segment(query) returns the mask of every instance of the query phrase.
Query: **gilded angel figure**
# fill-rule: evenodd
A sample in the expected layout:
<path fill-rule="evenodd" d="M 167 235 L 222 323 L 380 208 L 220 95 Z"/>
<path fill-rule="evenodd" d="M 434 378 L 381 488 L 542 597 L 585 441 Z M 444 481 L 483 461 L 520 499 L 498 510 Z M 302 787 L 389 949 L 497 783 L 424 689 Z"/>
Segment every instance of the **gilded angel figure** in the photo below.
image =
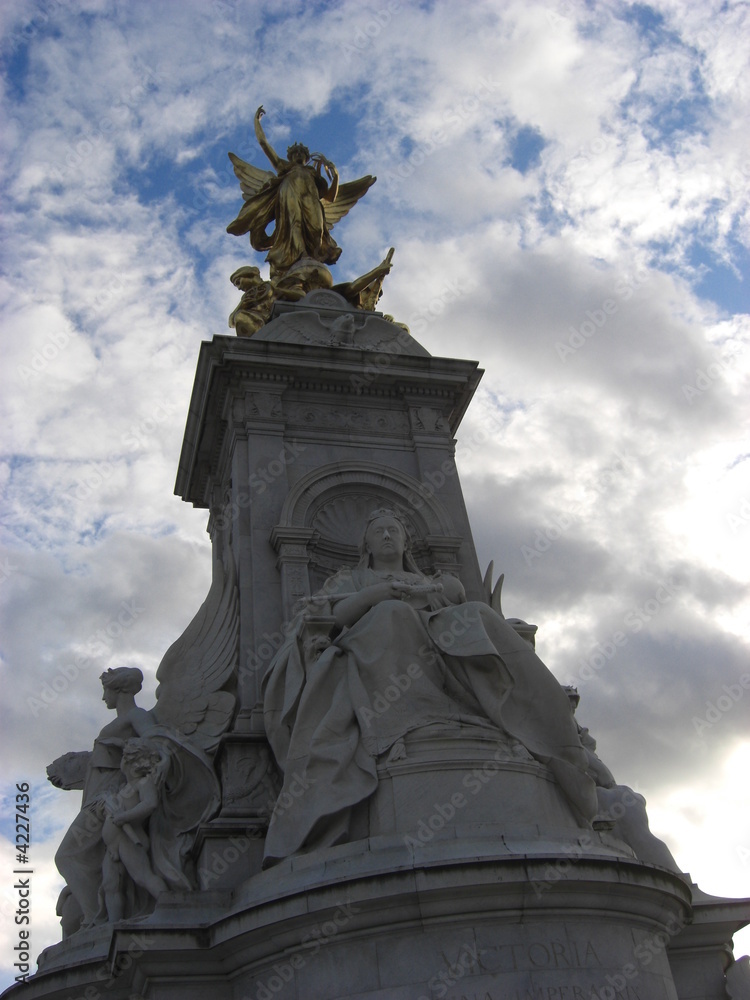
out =
<path fill-rule="evenodd" d="M 230 152 L 229 156 L 240 184 L 245 202 L 237 217 L 226 229 L 232 235 L 243 235 L 248 232 L 252 247 L 257 251 L 267 251 L 272 281 L 286 273 L 300 258 L 310 258 L 325 265 L 338 261 L 341 251 L 329 231 L 366 192 L 377 178 L 370 175 L 340 185 L 338 172 L 334 164 L 319 152 L 311 154 L 306 146 L 296 143 L 287 149 L 287 159 L 283 158 L 271 147 L 260 124 L 265 111 L 261 105 L 256 112 L 254 122 L 256 139 L 271 163 L 276 173 L 254 167 Z M 273 222 L 274 226 L 270 233 L 266 230 Z"/>

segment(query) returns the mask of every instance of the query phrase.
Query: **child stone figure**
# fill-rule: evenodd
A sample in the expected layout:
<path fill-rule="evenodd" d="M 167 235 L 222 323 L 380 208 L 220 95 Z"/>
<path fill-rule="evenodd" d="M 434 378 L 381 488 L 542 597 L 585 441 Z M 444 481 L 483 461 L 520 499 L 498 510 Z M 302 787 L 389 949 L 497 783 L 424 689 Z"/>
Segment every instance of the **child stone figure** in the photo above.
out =
<path fill-rule="evenodd" d="M 102 869 L 102 889 L 108 921 L 116 921 L 125 917 L 128 888 L 122 884 L 125 871 L 135 884 L 155 898 L 169 886 L 154 870 L 151 862 L 149 837 L 147 831 L 148 821 L 159 805 L 161 788 L 169 765 L 169 754 L 153 741 L 144 738 L 129 740 L 123 751 L 121 769 L 126 778 L 126 784 L 114 795 L 109 795 L 103 800 L 104 820 L 102 836 L 106 848 Z"/>

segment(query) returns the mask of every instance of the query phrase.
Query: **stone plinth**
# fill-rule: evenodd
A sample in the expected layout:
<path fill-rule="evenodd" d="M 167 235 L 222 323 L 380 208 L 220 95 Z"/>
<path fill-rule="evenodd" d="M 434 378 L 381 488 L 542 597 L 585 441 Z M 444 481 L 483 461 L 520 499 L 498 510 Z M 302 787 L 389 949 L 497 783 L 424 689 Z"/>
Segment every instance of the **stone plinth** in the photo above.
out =
<path fill-rule="evenodd" d="M 23 991 L 26 996 L 84 996 L 105 961 L 123 971 L 105 994 L 123 1000 L 136 991 L 150 1000 L 205 998 L 305 1000 L 413 1000 L 472 997 L 494 1000 L 624 998 L 631 1000 L 673 1000 L 677 999 L 665 944 L 690 917 L 689 890 L 683 881 L 662 869 L 590 855 L 571 863 L 569 856 L 499 854 L 492 840 L 436 842 L 418 850 L 355 844 L 289 860 L 243 884 L 231 898 L 206 893 L 190 899 L 165 897 L 150 918 L 130 927 L 102 930 L 96 954 L 63 969 L 65 944 L 57 947 L 44 966 L 47 992 Z M 142 954 L 128 965 L 127 956 L 138 933 Z M 67 983 L 65 993 L 53 990 L 55 981 Z M 558 880 L 549 884 L 550 868 L 560 871 Z M 217 903 L 224 903 L 223 916 L 217 917 Z"/>
<path fill-rule="evenodd" d="M 481 839 L 495 837 L 519 854 L 538 841 L 559 845 L 576 842 L 587 833 L 575 820 L 569 806 L 548 769 L 533 759 L 519 744 L 512 745 L 498 741 L 495 733 L 469 729 L 464 732 L 449 731 L 440 736 L 427 730 L 407 735 L 402 755 L 382 756 L 378 764 L 379 785 L 373 795 L 359 807 L 358 828 L 362 837 L 383 838 L 388 842 L 420 845 L 447 838 Z M 633 858 L 632 852 L 618 841 L 616 854 Z"/>

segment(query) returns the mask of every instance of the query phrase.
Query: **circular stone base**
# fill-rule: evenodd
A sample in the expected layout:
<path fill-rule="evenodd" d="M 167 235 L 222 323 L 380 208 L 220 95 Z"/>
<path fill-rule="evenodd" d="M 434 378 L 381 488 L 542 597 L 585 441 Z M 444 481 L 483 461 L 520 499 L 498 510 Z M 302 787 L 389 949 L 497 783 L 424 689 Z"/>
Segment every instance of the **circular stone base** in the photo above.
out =
<path fill-rule="evenodd" d="M 309 869 L 298 868 L 279 878 L 278 888 L 287 893 L 295 880 L 306 888 L 302 895 L 288 895 L 247 914 L 255 928 L 245 940 L 255 945 L 244 954 L 252 959 L 243 972 L 237 965 L 236 995 L 252 1000 L 314 1000 L 340 998 L 355 1000 L 579 1000 L 676 1000 L 665 945 L 688 921 L 690 893 L 684 882 L 670 874 L 641 864 L 591 858 L 485 858 L 468 861 L 440 859 L 451 845 L 432 844 L 432 860 L 401 867 L 392 853 L 386 870 L 355 873 L 362 856 L 309 856 Z M 237 961 L 245 947 L 230 935 L 224 939 Z"/>
<path fill-rule="evenodd" d="M 110 927 L 111 940 L 99 942 L 97 961 L 66 955 L 66 943 L 51 950 L 42 974 L 17 990 L 17 998 L 87 996 L 86 989 L 101 989 L 103 969 L 122 969 L 115 981 L 106 981 L 107 996 L 122 1000 L 134 995 L 150 1000 L 335 1000 L 668 1000 L 677 1000 L 666 948 L 690 918 L 690 891 L 680 878 L 659 868 L 585 853 L 524 857 L 492 854 L 492 843 L 442 841 L 411 851 L 402 845 L 376 850 L 376 843 L 351 844 L 289 859 L 247 881 L 233 894 L 165 894 L 148 919 Z"/>

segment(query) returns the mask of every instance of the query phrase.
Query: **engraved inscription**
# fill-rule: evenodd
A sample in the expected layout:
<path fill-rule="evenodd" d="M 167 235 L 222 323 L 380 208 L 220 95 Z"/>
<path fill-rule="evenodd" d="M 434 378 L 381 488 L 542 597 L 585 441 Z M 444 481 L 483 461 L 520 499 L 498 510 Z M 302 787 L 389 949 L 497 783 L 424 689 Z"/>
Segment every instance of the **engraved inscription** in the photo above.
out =
<path fill-rule="evenodd" d="M 550 940 L 503 944 L 479 949 L 476 961 L 458 975 L 453 967 L 449 971 L 452 975 L 441 975 L 430 981 L 430 1000 L 536 1000 L 641 1000 L 637 986 L 627 980 L 632 977 L 607 975 L 591 939 L 579 941 Z M 543 984 L 528 985 L 529 975 L 543 979 Z M 466 975 L 467 979 L 462 991 L 456 980 Z M 514 973 L 521 973 L 522 983 L 515 981 Z M 495 984 L 485 982 L 491 975 Z M 480 989 L 478 980 L 486 980 Z M 579 979 L 573 984 L 571 978 Z"/>
<path fill-rule="evenodd" d="M 535 987 L 511 993 L 506 991 L 481 989 L 477 992 L 468 992 L 443 994 L 444 1000 L 605 1000 L 639 1000 L 643 999 L 632 985 L 628 984 L 620 991 L 612 990 L 601 992 L 602 988 L 594 985 L 585 986 L 565 984 L 555 986 L 549 985 Z"/>
<path fill-rule="evenodd" d="M 584 968 L 597 967 L 601 968 L 602 964 L 591 941 L 577 942 L 553 941 L 499 945 L 480 949 L 479 964 L 483 971 L 491 973 L 502 972 Z"/>

